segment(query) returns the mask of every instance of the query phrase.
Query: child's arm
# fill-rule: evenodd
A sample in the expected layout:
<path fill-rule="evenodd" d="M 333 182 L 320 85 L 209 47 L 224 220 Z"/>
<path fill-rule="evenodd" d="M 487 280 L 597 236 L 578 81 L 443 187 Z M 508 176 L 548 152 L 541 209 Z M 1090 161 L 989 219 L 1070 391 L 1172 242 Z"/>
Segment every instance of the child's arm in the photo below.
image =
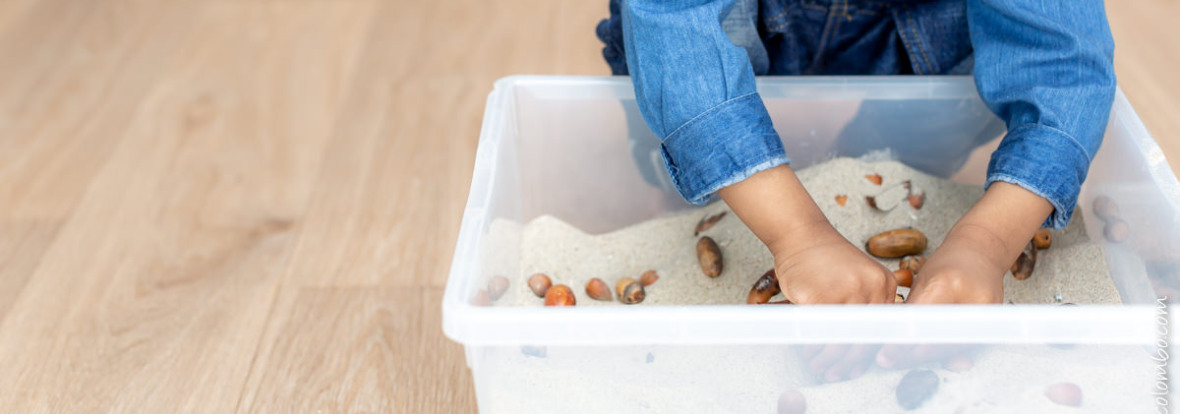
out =
<path fill-rule="evenodd" d="M 782 143 L 755 88 L 754 75 L 747 51 L 733 44 L 720 25 L 723 17 L 734 7 L 734 0 L 632 0 L 624 2 L 621 12 L 627 63 L 634 83 L 637 101 L 648 125 L 661 140 L 664 158 L 676 187 L 688 202 L 703 203 L 717 192 L 773 252 L 780 281 L 789 300 L 798 303 L 892 303 L 895 282 L 891 273 L 842 238 L 829 224 L 788 166 Z"/>
<path fill-rule="evenodd" d="M 1068 224 L 1090 164 L 1100 145 L 1114 96 L 1113 43 L 1101 0 L 1084 0 L 1069 2 L 1015 0 L 967 0 L 971 41 L 975 52 L 975 78 L 981 96 L 991 110 L 1007 123 L 1008 133 L 992 156 L 988 171 L 988 189 L 985 195 L 954 227 L 917 277 L 909 301 L 916 303 L 999 303 L 1002 299 L 1002 278 L 1038 226 L 1061 228 Z"/>

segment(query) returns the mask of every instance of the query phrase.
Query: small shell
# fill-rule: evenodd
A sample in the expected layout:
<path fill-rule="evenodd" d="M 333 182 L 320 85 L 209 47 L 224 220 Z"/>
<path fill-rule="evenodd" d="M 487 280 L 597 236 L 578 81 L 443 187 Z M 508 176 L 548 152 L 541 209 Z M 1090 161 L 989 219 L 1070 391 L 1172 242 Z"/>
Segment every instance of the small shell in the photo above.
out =
<path fill-rule="evenodd" d="M 835 196 L 835 200 L 838 205 L 841 206 L 845 206 L 848 199 L 848 196 L 843 194 Z"/>
<path fill-rule="evenodd" d="M 927 259 L 921 255 L 915 255 L 903 257 L 899 263 L 899 269 L 909 269 L 914 275 L 918 274 L 920 270 L 925 264 Z"/>
<path fill-rule="evenodd" d="M 620 279 L 616 282 L 615 291 L 616 294 L 621 300 L 624 295 L 626 287 L 633 283 L 635 283 L 635 279 L 626 277 Z"/>
<path fill-rule="evenodd" d="M 872 173 L 874 174 L 869 174 L 865 175 L 865 178 L 870 182 L 875 185 L 882 185 L 883 181 L 883 179 L 880 174 Z"/>
<path fill-rule="evenodd" d="M 646 296 L 645 290 L 640 282 L 633 282 L 625 286 L 623 294 L 618 297 L 621 303 L 628 304 L 636 304 L 642 302 Z"/>

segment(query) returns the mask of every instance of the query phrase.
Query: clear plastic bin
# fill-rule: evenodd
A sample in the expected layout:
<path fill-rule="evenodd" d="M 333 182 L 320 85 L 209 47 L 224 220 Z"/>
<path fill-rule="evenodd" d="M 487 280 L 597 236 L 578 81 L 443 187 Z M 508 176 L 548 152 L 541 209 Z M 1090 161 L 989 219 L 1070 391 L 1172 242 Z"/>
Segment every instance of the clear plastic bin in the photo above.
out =
<path fill-rule="evenodd" d="M 1102 250 L 1125 306 L 998 305 L 994 306 L 699 306 L 560 308 L 482 307 L 471 305 L 477 291 L 487 285 L 492 260 L 501 268 L 519 263 L 519 253 L 481 258 L 490 223 L 497 219 L 523 223 L 547 213 L 592 234 L 610 231 L 689 207 L 675 194 L 642 177 L 643 152 L 632 150 L 645 132 L 628 78 L 590 77 L 510 77 L 498 81 L 488 99 L 470 193 L 443 302 L 443 328 L 448 337 L 464 345 L 482 413 L 723 412 L 774 413 L 782 392 L 796 389 L 806 400 L 807 412 L 904 412 L 895 390 L 907 369 L 883 369 L 871 364 L 858 379 L 828 384 L 806 368 L 814 349 L 845 356 L 903 344 L 940 378 L 939 390 L 913 412 L 1155 412 L 1173 370 L 1161 353 L 1175 339 L 1158 296 L 1174 292 L 1180 280 L 1180 186 L 1160 151 L 1121 91 L 1116 97 L 1104 144 L 1091 168 L 1078 203 L 1091 238 L 1102 240 L 1103 223 L 1090 212 L 1091 201 L 1103 194 L 1117 201 L 1131 236 L 1120 245 L 1103 241 Z M 911 166 L 963 182 L 982 184 L 987 158 L 1004 128 L 979 100 L 971 77 L 819 77 L 759 80 L 759 89 L 796 169 L 839 155 L 856 155 L 886 147 Z M 1046 387 L 1061 382 L 1076 384 L 1082 392 L 1080 408 L 1056 404 L 1046 396 Z M 967 354 L 976 366 L 966 371 L 947 370 L 948 357 Z"/>

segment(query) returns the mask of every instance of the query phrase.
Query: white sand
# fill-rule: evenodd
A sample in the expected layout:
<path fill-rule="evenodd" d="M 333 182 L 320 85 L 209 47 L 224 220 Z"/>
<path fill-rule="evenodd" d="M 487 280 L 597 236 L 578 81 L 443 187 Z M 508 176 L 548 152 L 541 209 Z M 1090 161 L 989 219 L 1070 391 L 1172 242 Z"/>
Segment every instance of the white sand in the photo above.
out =
<path fill-rule="evenodd" d="M 495 375 L 480 385 L 480 408 L 492 412 L 532 412 L 773 413 L 779 392 L 798 388 L 808 400 L 808 413 L 904 412 L 894 397 L 896 384 L 907 371 L 872 367 L 859 379 L 829 384 L 808 373 L 798 345 L 715 346 L 548 347 L 549 348 L 545 357 L 528 356 L 515 346 L 480 348 L 478 372 Z M 598 302 L 585 295 L 584 286 L 588 279 L 599 276 L 612 286 L 619 277 L 636 277 L 652 268 L 662 277 L 648 289 L 643 306 L 678 304 L 744 304 L 750 285 L 773 264 L 771 254 L 731 212 L 706 234 L 718 241 L 725 258 L 725 270 L 716 280 L 704 276 L 696 262 L 694 229 L 699 218 L 728 209 L 718 202 L 704 208 L 648 221 L 607 234 L 591 236 L 550 216 L 539 217 L 523 226 L 505 220 L 492 223 L 482 265 L 489 274 L 509 275 L 511 287 L 495 306 L 541 306 L 543 302 L 525 287 L 527 276 L 540 271 L 573 288 L 580 306 L 625 306 L 615 302 Z M 1142 412 L 1150 409 L 1151 365 L 1142 349 L 1131 346 L 1084 346 L 1065 350 L 1042 345 L 993 346 L 975 352 L 975 368 L 958 374 L 929 364 L 942 380 L 938 391 L 916 413 Z M 885 230 L 913 226 L 929 236 L 928 256 L 938 247 L 949 228 L 982 194 L 982 189 L 931 177 L 894 162 L 867 163 L 849 159 L 838 159 L 800 171 L 800 178 L 834 226 L 855 245 L 862 246 L 867 237 Z M 1024 282 L 1005 276 L 1005 298 L 1015 303 L 1054 303 L 1056 294 L 1071 303 L 1121 303 L 1098 246 L 1087 239 L 1079 214 L 1066 230 L 1053 232 L 1053 247 L 1040 253 L 1035 273 Z M 863 197 L 908 179 L 926 192 L 925 205 L 918 211 L 904 203 L 886 214 L 869 209 Z M 1084 402 L 1080 410 L 1054 405 L 1042 395 L 1045 385 L 1070 380 L 1083 388 Z M 876 172 L 885 178 L 882 186 L 871 185 L 863 175 Z M 845 207 L 835 203 L 838 193 L 849 196 Z M 897 269 L 896 260 L 881 260 L 889 269 Z M 1124 403 L 1130 399 L 1145 406 L 1133 408 Z"/>
<path fill-rule="evenodd" d="M 703 275 L 696 260 L 694 229 L 700 218 L 728 210 L 724 203 L 716 203 L 696 210 L 641 223 L 609 233 L 591 236 L 551 216 L 540 216 L 520 229 L 510 222 L 494 222 L 489 237 L 498 246 L 520 246 L 520 263 L 493 260 L 487 261 L 493 274 L 511 275 L 512 286 L 496 305 L 541 306 L 543 301 L 531 293 L 524 282 L 531 273 L 547 273 L 555 283 L 565 283 L 575 291 L 579 306 L 622 306 L 617 302 L 600 302 L 588 298 L 583 289 L 588 280 L 597 276 L 612 286 L 620 277 L 637 277 L 648 269 L 655 269 L 662 278 L 647 289 L 647 297 L 640 306 L 680 304 L 744 304 L 751 284 L 774 264 L 771 254 L 732 212 L 703 234 L 714 238 L 721 247 L 725 267 L 722 275 L 714 280 Z M 927 256 L 935 251 L 952 225 L 982 196 L 982 188 L 936 178 L 891 161 L 870 163 L 844 158 L 800 170 L 798 176 L 835 228 L 855 245 L 863 248 L 864 242 L 875 233 L 912 226 L 928 236 Z M 1033 277 L 1023 281 L 1005 275 L 1005 299 L 1013 303 L 1055 303 L 1059 294 L 1063 302 L 1121 304 L 1098 245 L 1088 240 L 1080 214 L 1075 214 L 1068 228 L 1053 232 L 1053 247 L 1040 252 Z M 905 202 L 885 213 L 868 207 L 864 196 L 878 194 L 907 180 L 927 193 L 925 203 L 918 211 Z M 880 174 L 885 180 L 880 187 L 863 178 L 870 173 Z M 897 260 L 880 260 L 887 268 L 897 269 Z M 848 195 L 846 206 L 837 205 L 836 195 Z M 898 288 L 903 295 L 909 293 L 907 288 Z"/>

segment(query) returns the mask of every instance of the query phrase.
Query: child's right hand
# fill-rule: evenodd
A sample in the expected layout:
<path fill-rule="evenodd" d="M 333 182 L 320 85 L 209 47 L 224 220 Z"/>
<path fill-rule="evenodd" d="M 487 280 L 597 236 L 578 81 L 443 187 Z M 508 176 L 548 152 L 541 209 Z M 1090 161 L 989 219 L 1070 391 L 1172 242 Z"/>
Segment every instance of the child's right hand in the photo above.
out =
<path fill-rule="evenodd" d="M 894 303 L 897 282 L 890 271 L 851 244 L 827 222 L 823 221 L 797 228 L 783 240 L 779 240 L 768 246 L 775 258 L 775 267 L 780 286 L 785 297 L 794 304 L 859 304 L 874 303 L 879 304 Z"/>
<path fill-rule="evenodd" d="M 721 189 L 718 193 L 738 216 L 774 254 L 777 276 L 785 296 L 795 304 L 843 304 L 894 303 L 896 284 L 891 272 L 851 244 L 833 228 L 791 169 L 784 164 L 755 174 L 740 182 Z"/>

